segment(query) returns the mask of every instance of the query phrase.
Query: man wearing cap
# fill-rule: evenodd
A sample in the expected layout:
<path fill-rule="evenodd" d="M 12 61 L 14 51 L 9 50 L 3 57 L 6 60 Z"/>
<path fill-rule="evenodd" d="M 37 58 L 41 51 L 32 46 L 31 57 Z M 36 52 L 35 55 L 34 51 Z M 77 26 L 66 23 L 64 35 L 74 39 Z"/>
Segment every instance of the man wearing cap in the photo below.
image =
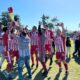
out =
<path fill-rule="evenodd" d="M 46 40 L 45 44 L 46 56 L 46 62 L 47 60 L 47 52 L 49 54 L 50 60 L 50 65 L 52 65 L 52 41 L 51 37 L 52 39 L 52 34 L 50 30 L 48 30 L 48 25 L 44 25 L 45 30 L 45 34 Z"/>

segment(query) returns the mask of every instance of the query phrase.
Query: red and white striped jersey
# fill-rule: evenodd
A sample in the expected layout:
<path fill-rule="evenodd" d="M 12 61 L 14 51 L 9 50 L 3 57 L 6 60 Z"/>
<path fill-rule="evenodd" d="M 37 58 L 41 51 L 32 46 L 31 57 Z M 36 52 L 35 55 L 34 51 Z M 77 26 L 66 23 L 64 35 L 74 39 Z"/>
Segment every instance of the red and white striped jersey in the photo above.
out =
<path fill-rule="evenodd" d="M 60 36 L 56 36 L 55 40 L 56 50 L 58 52 L 65 52 L 65 37 Z"/>
<path fill-rule="evenodd" d="M 18 51 L 18 41 L 15 35 L 10 35 L 9 42 L 9 47 L 8 45 L 9 49 L 9 50 L 16 51 Z"/>
<path fill-rule="evenodd" d="M 31 41 L 31 45 L 38 45 L 38 34 L 35 30 L 35 32 L 31 32 L 31 37 L 30 35 Z"/>
<path fill-rule="evenodd" d="M 51 44 L 51 39 L 53 39 L 53 32 L 50 30 L 46 30 L 45 34 L 46 40 L 46 44 Z"/>

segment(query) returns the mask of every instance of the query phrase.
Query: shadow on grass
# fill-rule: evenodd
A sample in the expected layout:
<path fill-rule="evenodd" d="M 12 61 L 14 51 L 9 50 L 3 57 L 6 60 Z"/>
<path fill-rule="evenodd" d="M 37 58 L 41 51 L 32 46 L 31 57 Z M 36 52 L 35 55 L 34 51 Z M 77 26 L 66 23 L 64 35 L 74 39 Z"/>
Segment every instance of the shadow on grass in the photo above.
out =
<path fill-rule="evenodd" d="M 0 80 L 8 80 L 8 78 L 3 74 L 4 73 L 0 71 Z"/>
<path fill-rule="evenodd" d="M 46 80 L 51 80 L 51 77 L 50 77 Z"/>
<path fill-rule="evenodd" d="M 42 73 L 43 69 L 41 69 L 37 74 L 33 80 L 43 80 L 48 76 L 42 76 Z M 25 80 L 30 80 L 27 78 L 29 77 L 25 75 L 26 73 L 23 75 L 25 76 Z M 31 73 L 34 74 L 34 72 L 38 69 L 33 69 L 35 70 Z M 48 71 L 50 71 L 51 67 L 49 67 Z M 48 80 L 50 80 L 49 78 Z"/>
<path fill-rule="evenodd" d="M 48 76 L 42 76 L 42 70 L 44 69 L 41 69 L 38 73 L 33 80 L 43 80 Z M 50 71 L 51 67 L 49 67 L 48 72 Z"/>
<path fill-rule="evenodd" d="M 79 64 L 80 66 L 80 57 L 79 57 L 76 55 L 74 55 L 74 58 L 75 62 Z"/>
<path fill-rule="evenodd" d="M 61 72 L 58 72 L 56 75 L 54 80 L 59 80 L 59 79 Z"/>
<path fill-rule="evenodd" d="M 65 74 L 64 78 L 61 80 L 68 80 L 68 74 Z"/>
<path fill-rule="evenodd" d="M 38 68 L 35 68 L 32 73 L 33 75 L 37 69 Z"/>
<path fill-rule="evenodd" d="M 66 62 L 69 63 L 71 59 L 70 57 L 68 58 L 66 58 Z"/>
<path fill-rule="evenodd" d="M 40 80 L 38 79 L 43 80 L 44 80 L 45 77 L 42 76 L 42 70 L 44 69 L 41 69 L 37 74 L 34 79 L 35 80 Z"/>
<path fill-rule="evenodd" d="M 37 69 L 35 68 L 32 72 L 32 76 L 34 74 Z M 27 73 L 27 72 L 22 76 L 26 77 Z"/>
<path fill-rule="evenodd" d="M 11 75 L 14 80 L 18 75 L 18 66 L 14 66 L 11 72 Z M 24 76 L 28 73 L 26 73 L 22 76 Z M 25 67 L 26 66 L 23 66 L 23 70 Z"/>

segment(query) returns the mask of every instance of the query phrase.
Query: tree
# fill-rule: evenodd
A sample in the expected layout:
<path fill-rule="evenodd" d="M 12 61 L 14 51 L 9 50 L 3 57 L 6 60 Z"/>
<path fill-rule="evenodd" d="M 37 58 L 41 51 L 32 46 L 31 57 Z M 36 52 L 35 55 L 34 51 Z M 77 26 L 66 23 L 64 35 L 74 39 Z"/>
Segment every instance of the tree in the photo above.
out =
<path fill-rule="evenodd" d="M 0 20 L 3 25 L 6 26 L 7 26 L 9 21 L 10 21 L 9 17 L 8 12 L 3 12 L 1 15 L 1 16 Z"/>
<path fill-rule="evenodd" d="M 80 28 L 80 22 L 78 27 Z"/>
<path fill-rule="evenodd" d="M 20 16 L 18 15 L 14 15 L 14 20 L 20 25 L 21 25 L 20 18 Z"/>
<path fill-rule="evenodd" d="M 45 16 L 44 13 L 41 18 L 42 18 L 42 24 L 45 25 L 47 24 L 47 20 L 49 19 L 49 16 Z"/>
<path fill-rule="evenodd" d="M 20 22 L 20 16 L 18 15 L 14 15 L 14 20 Z"/>
<path fill-rule="evenodd" d="M 57 17 L 55 17 L 51 20 L 55 26 L 56 22 L 57 24 L 59 20 L 58 21 Z"/>
<path fill-rule="evenodd" d="M 12 23 L 11 18 L 10 20 L 9 13 L 7 12 L 2 12 L 2 14 L 0 16 L 0 23 L 1 21 L 2 25 L 7 26 L 11 23 Z M 20 25 L 20 19 L 19 15 L 14 15 L 14 19 L 15 23 Z"/>
<path fill-rule="evenodd" d="M 52 23 L 48 23 L 48 27 L 50 28 L 54 28 L 54 25 Z"/>

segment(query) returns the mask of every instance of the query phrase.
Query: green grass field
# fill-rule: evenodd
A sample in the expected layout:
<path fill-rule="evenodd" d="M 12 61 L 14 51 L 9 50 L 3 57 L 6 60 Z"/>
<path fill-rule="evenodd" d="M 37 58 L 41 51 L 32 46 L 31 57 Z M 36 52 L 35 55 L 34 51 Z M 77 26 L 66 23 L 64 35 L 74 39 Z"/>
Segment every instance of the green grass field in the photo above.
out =
<path fill-rule="evenodd" d="M 65 70 L 63 66 L 63 63 L 62 65 L 63 69 L 61 73 L 58 73 L 58 66 L 55 61 L 56 61 L 55 54 L 53 58 L 53 62 L 52 66 L 49 66 L 49 59 L 47 63 L 47 65 L 46 63 L 48 70 L 49 68 L 49 72 L 47 76 L 48 77 L 42 77 L 42 73 L 41 75 L 42 71 L 42 67 L 40 63 L 39 62 L 39 67 L 36 69 L 35 65 L 34 68 L 32 70 L 33 75 L 32 76 L 32 80 L 80 80 L 80 59 L 76 58 L 74 59 L 71 53 L 71 59 L 71 60 L 68 59 L 69 73 L 68 75 L 65 75 Z M 6 68 L 7 62 L 5 61 L 2 67 L 3 70 Z M 26 76 L 27 76 L 26 72 L 27 72 L 26 68 L 24 68 L 23 71 L 23 75 Z M 73 47 L 73 42 L 72 40 L 72 45 L 71 52 L 72 53 L 74 48 Z M 18 80 L 18 76 L 16 76 L 14 80 Z M 27 80 L 27 79 L 26 78 L 26 80 Z"/>

